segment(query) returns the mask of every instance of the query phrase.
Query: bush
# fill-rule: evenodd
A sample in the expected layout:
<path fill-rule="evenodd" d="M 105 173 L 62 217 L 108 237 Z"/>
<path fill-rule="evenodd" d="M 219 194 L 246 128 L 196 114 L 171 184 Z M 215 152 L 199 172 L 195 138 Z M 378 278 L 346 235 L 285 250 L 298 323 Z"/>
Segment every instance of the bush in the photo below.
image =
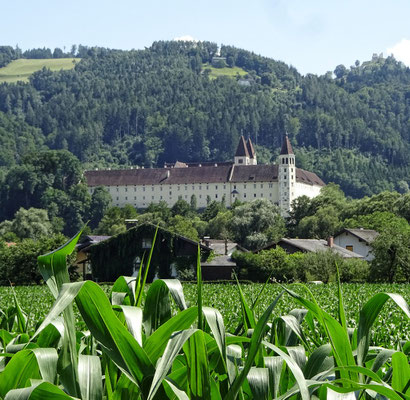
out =
<path fill-rule="evenodd" d="M 38 284 L 42 282 L 42 278 L 39 271 L 36 258 L 40 255 L 45 254 L 66 242 L 67 238 L 60 234 L 37 240 L 29 239 L 25 239 L 13 246 L 7 247 L 4 245 L 0 247 L 0 285 L 8 285 L 11 283 L 18 285 L 23 285 Z M 70 261 L 74 261 L 71 257 Z"/>
<path fill-rule="evenodd" d="M 280 282 L 289 282 L 295 280 L 296 272 L 294 267 L 285 251 L 279 247 L 277 249 L 265 250 L 257 254 L 251 253 L 244 253 L 234 252 L 232 256 L 237 265 L 239 273 L 239 278 L 244 279 L 249 279 L 253 281 L 264 282 L 272 273 L 272 278 Z"/>

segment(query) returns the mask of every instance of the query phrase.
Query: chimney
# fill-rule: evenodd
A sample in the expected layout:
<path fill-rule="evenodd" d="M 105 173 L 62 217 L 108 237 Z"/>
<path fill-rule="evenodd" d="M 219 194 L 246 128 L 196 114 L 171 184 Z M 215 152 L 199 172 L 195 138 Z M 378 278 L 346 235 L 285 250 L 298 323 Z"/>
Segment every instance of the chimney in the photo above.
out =
<path fill-rule="evenodd" d="M 210 243 L 210 237 L 208 236 L 204 236 L 203 239 L 204 242 L 207 247 L 209 247 Z"/>
<path fill-rule="evenodd" d="M 169 178 L 170 176 L 170 170 L 167 170 L 166 173 L 166 178 Z"/>
<path fill-rule="evenodd" d="M 331 247 L 329 248 L 333 247 L 334 243 L 334 239 L 333 236 L 330 236 L 327 240 L 327 243 L 328 247 Z"/>

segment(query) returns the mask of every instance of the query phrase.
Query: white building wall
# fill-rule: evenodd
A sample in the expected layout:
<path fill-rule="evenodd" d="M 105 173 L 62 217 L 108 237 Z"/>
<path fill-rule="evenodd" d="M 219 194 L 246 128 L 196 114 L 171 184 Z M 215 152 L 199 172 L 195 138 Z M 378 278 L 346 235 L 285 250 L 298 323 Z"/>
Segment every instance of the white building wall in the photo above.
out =
<path fill-rule="evenodd" d="M 334 238 L 334 243 L 344 248 L 347 248 L 347 246 L 353 246 L 352 251 L 361 255 L 365 258 L 366 261 L 371 261 L 375 256 L 371 253 L 372 247 L 365 242 L 361 240 L 348 232 L 344 232 Z"/>
<path fill-rule="evenodd" d="M 320 194 L 321 186 L 312 185 L 300 182 L 296 182 L 294 185 L 294 198 L 300 197 L 300 196 L 304 195 L 310 198 L 314 198 Z"/>
<path fill-rule="evenodd" d="M 158 203 L 163 200 L 171 207 L 181 198 L 189 203 L 193 194 L 195 194 L 198 208 L 205 208 L 207 205 L 207 197 L 210 196 L 211 200 L 221 201 L 225 195 L 226 206 L 231 206 L 237 197 L 240 201 L 251 201 L 262 198 L 265 198 L 275 204 L 279 205 L 280 199 L 280 186 L 279 182 L 256 182 L 236 183 L 232 182 L 218 183 L 208 183 L 186 184 L 138 185 L 108 186 L 107 188 L 112 198 L 113 206 L 123 207 L 128 204 L 141 209 L 146 208 L 152 203 Z M 289 192 L 289 201 L 304 194 L 312 198 L 319 194 L 321 187 L 302 183 L 296 183 L 293 181 L 286 183 L 286 188 Z M 91 187 L 88 191 L 91 195 L 95 189 Z M 233 194 L 232 191 L 237 191 L 237 194 Z"/>

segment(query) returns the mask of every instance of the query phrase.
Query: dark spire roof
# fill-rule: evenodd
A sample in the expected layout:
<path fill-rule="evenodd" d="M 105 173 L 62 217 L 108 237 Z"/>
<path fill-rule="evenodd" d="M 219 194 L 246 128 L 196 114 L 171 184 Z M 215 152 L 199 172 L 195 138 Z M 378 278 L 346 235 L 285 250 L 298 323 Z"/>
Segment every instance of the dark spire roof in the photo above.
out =
<path fill-rule="evenodd" d="M 249 157 L 249 154 L 247 146 L 245 140 L 243 136 L 241 136 L 237 149 L 235 155 L 235 157 Z"/>
<path fill-rule="evenodd" d="M 287 135 L 285 135 L 284 138 L 282 145 L 281 152 L 280 154 L 283 155 L 290 154 L 294 154 L 293 151 L 291 144 Z"/>
<path fill-rule="evenodd" d="M 252 143 L 250 137 L 247 142 L 247 148 L 249 155 L 251 159 L 255 158 L 255 151 Z"/>

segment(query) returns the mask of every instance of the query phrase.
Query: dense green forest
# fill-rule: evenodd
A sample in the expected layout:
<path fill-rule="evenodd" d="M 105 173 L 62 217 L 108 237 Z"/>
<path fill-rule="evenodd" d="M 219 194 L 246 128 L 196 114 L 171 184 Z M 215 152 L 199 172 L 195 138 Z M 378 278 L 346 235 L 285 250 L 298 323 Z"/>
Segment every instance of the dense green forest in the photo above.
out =
<path fill-rule="evenodd" d="M 294 67 L 234 47 L 222 46 L 221 53 L 226 59 L 227 66 L 240 68 L 248 74 L 246 79 L 233 76 L 210 77 L 208 66 L 217 51 L 216 43 L 198 42 L 156 42 L 144 50 L 121 51 L 95 47 L 73 46 L 67 54 L 60 49 L 35 49 L 24 51 L 7 46 L 0 47 L 0 67 L 17 58 L 42 58 L 77 57 L 82 58 L 73 70 L 54 72 L 44 69 L 33 74 L 28 83 L 0 84 L 0 178 L 3 182 L 0 209 L 19 195 L 18 190 L 24 183 L 27 165 L 36 170 L 35 157 L 28 153 L 37 150 L 67 150 L 80 160 L 82 168 L 135 165 L 158 166 L 177 160 L 188 161 L 216 161 L 231 160 L 241 133 L 256 142 L 260 162 L 273 162 L 278 153 L 283 133 L 287 132 L 294 146 L 298 166 L 315 172 L 327 182 L 336 182 L 347 195 L 358 198 L 388 190 L 408 191 L 410 180 L 410 111 L 410 70 L 393 58 L 374 57 L 370 62 L 357 62 L 352 67 L 336 66 L 334 74 L 301 76 Z M 19 206 L 40 206 L 38 202 L 30 204 L 19 204 L 2 213 L 2 219 L 12 217 Z M 54 189 L 63 191 L 74 190 L 72 183 L 65 185 L 54 185 Z M 33 184 L 33 189 L 25 188 L 32 197 L 34 190 L 42 190 Z M 13 188 L 13 179 L 21 184 Z"/>

